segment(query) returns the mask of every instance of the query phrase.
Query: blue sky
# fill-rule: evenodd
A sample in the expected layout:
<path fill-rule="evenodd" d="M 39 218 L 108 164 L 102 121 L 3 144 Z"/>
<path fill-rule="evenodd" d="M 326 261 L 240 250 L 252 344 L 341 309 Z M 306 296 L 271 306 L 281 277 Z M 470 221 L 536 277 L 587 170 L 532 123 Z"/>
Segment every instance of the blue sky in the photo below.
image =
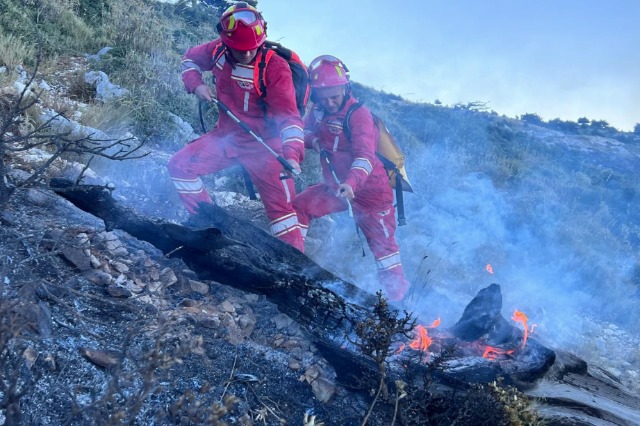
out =
<path fill-rule="evenodd" d="M 339 57 L 347 64 L 354 80 L 365 85 L 399 95 L 411 100 L 431 102 L 438 99 L 446 105 L 476 101 L 487 102 L 490 109 L 511 117 L 527 113 L 536 113 L 546 120 L 557 118 L 574 121 L 581 117 L 605 120 L 620 130 L 631 131 L 640 118 L 640 0 L 571 0 L 549 1 L 496 0 L 482 1 L 460 0 L 447 2 L 426 0 L 402 4 L 386 0 L 299 0 L 295 2 L 260 0 L 259 7 L 268 23 L 268 37 L 296 50 L 307 63 L 320 54 L 332 54 Z"/>

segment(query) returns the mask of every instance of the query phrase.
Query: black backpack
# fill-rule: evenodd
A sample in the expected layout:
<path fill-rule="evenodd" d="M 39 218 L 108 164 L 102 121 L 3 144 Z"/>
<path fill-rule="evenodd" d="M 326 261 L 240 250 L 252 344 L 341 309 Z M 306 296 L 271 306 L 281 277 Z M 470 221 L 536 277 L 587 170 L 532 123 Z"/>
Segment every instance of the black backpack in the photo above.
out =
<path fill-rule="evenodd" d="M 264 99 L 267 91 L 265 76 L 266 68 L 274 53 L 286 60 L 292 72 L 292 78 L 296 96 L 296 105 L 301 117 L 305 114 L 310 92 L 309 79 L 307 69 L 297 53 L 292 50 L 287 48 L 276 42 L 266 41 L 262 49 L 259 53 L 259 59 L 257 65 L 254 69 L 253 83 L 259 95 Z M 214 52 L 213 56 L 214 64 L 224 54 L 226 47 L 221 43 Z"/>

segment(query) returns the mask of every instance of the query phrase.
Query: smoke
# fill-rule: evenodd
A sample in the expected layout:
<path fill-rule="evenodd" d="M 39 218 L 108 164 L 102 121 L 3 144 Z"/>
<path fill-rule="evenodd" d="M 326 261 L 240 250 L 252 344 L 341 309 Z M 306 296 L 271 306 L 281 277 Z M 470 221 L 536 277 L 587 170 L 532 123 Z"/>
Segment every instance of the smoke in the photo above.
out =
<path fill-rule="evenodd" d="M 427 323 L 437 314 L 443 317 L 443 327 L 451 327 L 469 300 L 481 289 L 494 282 L 501 286 L 503 297 L 503 315 L 509 319 L 515 309 L 522 310 L 537 327 L 537 335 L 552 341 L 560 347 L 585 345 L 579 339 L 588 323 L 614 324 L 635 335 L 640 318 L 636 305 L 638 301 L 638 254 L 640 247 L 640 218 L 633 206 L 640 194 L 633 170 L 640 170 L 640 157 L 637 151 L 618 146 L 613 150 L 602 141 L 558 136 L 551 145 L 546 135 L 533 133 L 525 145 L 524 138 L 511 140 L 513 168 L 506 177 L 503 158 L 495 155 L 495 141 L 475 139 L 473 146 L 467 144 L 463 134 L 455 144 L 436 139 L 421 149 L 413 149 L 408 159 L 407 169 L 416 193 L 405 197 L 408 226 L 399 228 L 397 234 L 406 271 L 413 282 L 412 307 Z"/>

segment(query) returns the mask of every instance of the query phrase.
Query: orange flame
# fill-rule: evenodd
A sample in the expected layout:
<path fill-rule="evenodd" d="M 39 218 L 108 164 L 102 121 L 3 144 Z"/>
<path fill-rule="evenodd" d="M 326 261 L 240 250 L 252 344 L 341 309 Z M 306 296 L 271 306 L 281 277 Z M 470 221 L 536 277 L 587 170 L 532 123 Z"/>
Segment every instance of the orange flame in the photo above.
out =
<path fill-rule="evenodd" d="M 485 268 L 488 273 L 492 274 L 494 273 L 493 268 L 491 264 L 487 264 Z"/>
<path fill-rule="evenodd" d="M 533 324 L 530 329 L 528 325 L 528 318 L 523 312 L 516 309 L 511 319 L 522 324 L 524 328 L 524 333 L 523 340 L 520 349 L 525 348 L 529 335 L 537 325 Z M 497 348 L 490 346 L 486 346 L 482 357 L 494 360 L 499 355 L 506 354 L 508 355 L 514 353 L 515 349 L 509 350 L 505 350 Z"/>
<path fill-rule="evenodd" d="M 507 354 L 511 354 L 515 351 L 513 350 L 505 350 L 498 348 L 493 347 L 491 346 L 487 346 L 484 351 L 484 352 L 482 356 L 483 358 L 487 358 L 492 360 L 496 359 L 498 355 Z"/>
<path fill-rule="evenodd" d="M 418 336 L 413 340 L 409 343 L 409 347 L 415 350 L 419 350 L 425 352 L 427 351 L 429 346 L 431 345 L 432 341 L 428 334 L 427 328 L 421 325 L 417 325 L 416 329 Z"/>
<path fill-rule="evenodd" d="M 524 329 L 524 335 L 522 343 L 521 348 L 525 348 L 528 337 L 529 331 L 527 323 L 528 319 L 528 318 L 523 312 L 516 310 L 515 310 L 513 315 L 512 318 L 514 321 L 519 322 L 523 325 Z"/>
<path fill-rule="evenodd" d="M 416 326 L 416 335 L 412 341 L 408 343 L 408 345 L 411 349 L 420 351 L 427 352 L 430 345 L 432 344 L 433 340 L 428 334 L 428 328 L 435 328 L 439 326 L 441 322 L 440 318 L 438 318 L 430 325 L 424 326 L 420 324 Z M 403 343 L 395 353 L 400 353 L 408 346 Z"/>

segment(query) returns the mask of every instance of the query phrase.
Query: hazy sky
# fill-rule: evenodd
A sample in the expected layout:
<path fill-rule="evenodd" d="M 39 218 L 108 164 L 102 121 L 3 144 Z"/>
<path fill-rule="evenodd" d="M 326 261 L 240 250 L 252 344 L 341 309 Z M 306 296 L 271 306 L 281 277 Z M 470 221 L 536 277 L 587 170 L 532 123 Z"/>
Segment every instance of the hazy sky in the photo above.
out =
<path fill-rule="evenodd" d="M 258 5 L 268 23 L 268 39 L 280 42 L 298 52 L 306 63 L 321 54 L 332 54 L 342 59 L 351 71 L 352 79 L 362 84 L 413 100 L 431 102 L 438 99 L 446 105 L 475 101 L 488 102 L 488 107 L 511 118 L 525 113 L 537 113 L 545 120 L 557 118 L 574 121 L 581 117 L 605 120 L 620 130 L 631 131 L 640 120 L 640 0 L 541 0 L 536 2 L 520 0 L 457 1 L 429 0 L 401 3 L 388 0 L 297 0 L 293 2 L 278 0 L 260 0 Z"/>

